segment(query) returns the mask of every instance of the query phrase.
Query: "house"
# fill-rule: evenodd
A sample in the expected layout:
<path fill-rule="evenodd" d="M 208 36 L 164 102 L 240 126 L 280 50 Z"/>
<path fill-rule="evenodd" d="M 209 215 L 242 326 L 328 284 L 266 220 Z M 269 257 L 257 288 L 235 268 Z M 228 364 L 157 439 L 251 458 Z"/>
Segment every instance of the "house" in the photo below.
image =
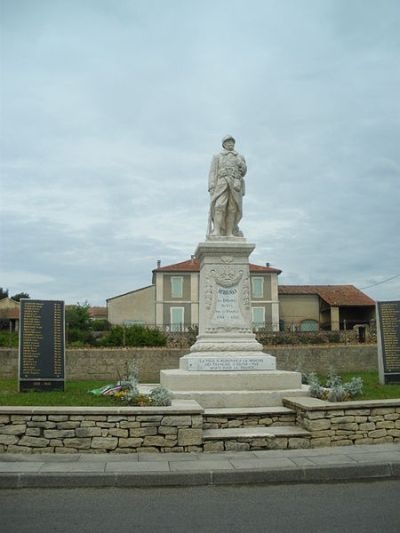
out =
<path fill-rule="evenodd" d="M 0 320 L 4 325 L 7 321 L 7 327 L 12 331 L 18 331 L 19 323 L 19 310 L 20 306 L 19 302 L 7 297 L 0 299 Z"/>
<path fill-rule="evenodd" d="M 161 262 L 157 261 L 157 268 L 153 270 L 152 285 L 111 298 L 107 299 L 108 314 L 109 320 L 112 324 L 131 324 L 138 323 L 157 326 L 163 329 L 175 331 L 187 330 L 190 326 L 197 326 L 199 318 L 199 280 L 200 262 L 192 256 L 190 260 L 161 267 Z M 252 317 L 255 327 L 265 327 L 266 324 L 274 330 L 279 330 L 278 276 L 281 271 L 268 265 L 264 266 L 249 264 L 252 298 Z"/>
<path fill-rule="evenodd" d="M 320 329 L 334 331 L 369 325 L 371 321 L 375 319 L 375 301 L 352 285 L 281 285 L 278 290 L 279 294 L 281 329 L 285 330 L 316 331 Z"/>
<path fill-rule="evenodd" d="M 352 285 L 278 285 L 278 276 L 282 271 L 267 264 L 265 266 L 249 264 L 251 285 L 252 319 L 254 329 L 266 328 L 273 331 L 311 331 L 362 328 L 370 324 L 375 317 L 375 302 L 361 291 Z M 158 260 L 157 267 L 153 270 L 152 285 L 107 299 L 108 317 L 111 324 L 140 324 L 156 326 L 169 331 L 183 331 L 198 324 L 199 316 L 199 278 L 200 266 L 199 261 L 192 256 L 190 260 L 164 266 Z"/>

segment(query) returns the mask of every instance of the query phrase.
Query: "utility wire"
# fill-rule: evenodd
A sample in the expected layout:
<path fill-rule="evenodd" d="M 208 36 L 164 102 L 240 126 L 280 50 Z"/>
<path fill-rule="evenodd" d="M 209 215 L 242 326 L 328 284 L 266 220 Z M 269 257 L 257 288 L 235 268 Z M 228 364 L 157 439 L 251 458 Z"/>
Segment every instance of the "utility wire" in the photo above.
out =
<path fill-rule="evenodd" d="M 398 274 L 382 281 L 378 282 L 368 286 L 361 288 L 361 290 L 364 290 L 369 288 L 374 287 L 378 285 L 383 284 L 396 278 L 400 276 L 400 274 Z"/>

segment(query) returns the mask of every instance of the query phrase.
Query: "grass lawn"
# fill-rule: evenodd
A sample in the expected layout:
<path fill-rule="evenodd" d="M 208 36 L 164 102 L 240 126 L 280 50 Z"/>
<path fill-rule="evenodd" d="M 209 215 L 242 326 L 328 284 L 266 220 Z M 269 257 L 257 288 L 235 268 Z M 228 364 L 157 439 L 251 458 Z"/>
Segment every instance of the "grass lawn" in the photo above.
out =
<path fill-rule="evenodd" d="M 37 406 L 41 405 L 58 406 L 121 406 L 120 403 L 108 397 L 96 397 L 88 394 L 88 390 L 100 387 L 110 382 L 102 381 L 66 381 L 64 392 L 27 392 L 19 393 L 17 390 L 17 380 L 0 380 L 0 405 Z M 344 382 L 348 381 L 354 376 L 361 376 L 364 382 L 364 390 L 362 395 L 357 398 L 361 400 L 372 399 L 387 399 L 400 398 L 400 384 L 392 385 L 380 385 L 378 379 L 378 374 L 375 372 L 361 372 L 359 373 L 350 373 L 340 374 Z"/>
<path fill-rule="evenodd" d="M 17 380 L 0 380 L 0 405 L 27 406 L 104 406 L 112 407 L 121 405 L 109 397 L 98 397 L 88 394 L 89 390 L 100 387 L 111 382 L 101 381 L 67 381 L 65 384 L 65 391 L 39 392 L 18 392 L 18 385 Z"/>

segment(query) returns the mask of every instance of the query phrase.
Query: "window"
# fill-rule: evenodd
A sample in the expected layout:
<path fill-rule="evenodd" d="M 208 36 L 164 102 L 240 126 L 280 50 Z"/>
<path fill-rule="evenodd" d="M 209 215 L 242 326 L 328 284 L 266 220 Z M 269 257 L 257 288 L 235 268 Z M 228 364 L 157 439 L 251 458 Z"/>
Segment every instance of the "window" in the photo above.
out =
<path fill-rule="evenodd" d="M 171 307 L 170 310 L 170 315 L 171 331 L 183 331 L 184 327 L 184 308 L 182 307 Z"/>
<path fill-rule="evenodd" d="M 261 328 L 265 326 L 265 308 L 263 307 L 252 307 L 252 320 L 254 328 Z"/>
<path fill-rule="evenodd" d="M 317 321 L 315 320 L 309 319 L 307 320 L 303 320 L 300 325 L 300 331 L 305 332 L 319 331 L 319 325 Z"/>
<path fill-rule="evenodd" d="M 264 279 L 261 277 L 253 277 L 251 278 L 252 286 L 252 297 L 257 298 L 261 298 L 263 297 L 264 287 L 263 288 L 264 283 Z"/>
<path fill-rule="evenodd" d="M 182 298 L 183 294 L 183 277 L 177 277 L 173 276 L 172 278 L 171 276 L 171 296 L 174 298 Z"/>

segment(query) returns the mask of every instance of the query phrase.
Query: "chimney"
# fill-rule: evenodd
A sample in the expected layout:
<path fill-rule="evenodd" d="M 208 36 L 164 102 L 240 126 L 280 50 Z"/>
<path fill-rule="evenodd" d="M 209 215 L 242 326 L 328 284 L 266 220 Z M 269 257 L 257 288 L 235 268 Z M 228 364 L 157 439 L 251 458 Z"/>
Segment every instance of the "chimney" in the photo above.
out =
<path fill-rule="evenodd" d="M 266 267 L 270 267 L 270 263 L 268 262 L 266 262 Z"/>
<path fill-rule="evenodd" d="M 191 255 L 191 262 L 193 263 L 195 259 L 195 256 L 193 255 Z"/>
<path fill-rule="evenodd" d="M 157 260 L 157 268 L 158 270 L 161 266 L 161 260 Z"/>

